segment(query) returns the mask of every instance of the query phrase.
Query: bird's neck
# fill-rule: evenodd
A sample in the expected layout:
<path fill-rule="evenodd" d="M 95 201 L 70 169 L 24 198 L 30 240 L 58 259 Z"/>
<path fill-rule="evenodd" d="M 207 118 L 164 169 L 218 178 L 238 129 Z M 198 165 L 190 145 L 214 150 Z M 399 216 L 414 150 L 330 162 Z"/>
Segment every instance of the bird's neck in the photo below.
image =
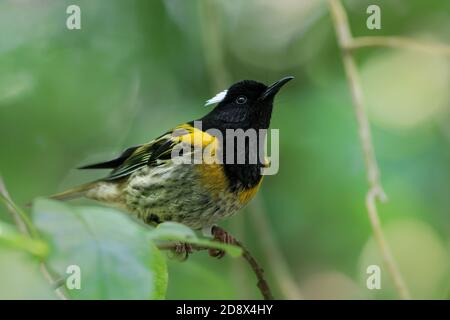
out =
<path fill-rule="evenodd" d="M 258 130 L 254 128 L 236 128 L 233 135 L 233 130 L 229 131 L 225 130 L 233 128 L 229 128 L 218 129 L 221 133 L 219 146 L 222 151 L 218 153 L 222 156 L 222 161 L 226 175 L 229 180 L 231 189 L 249 189 L 258 185 L 262 177 L 261 171 L 264 165 L 265 144 L 266 132 Z"/>

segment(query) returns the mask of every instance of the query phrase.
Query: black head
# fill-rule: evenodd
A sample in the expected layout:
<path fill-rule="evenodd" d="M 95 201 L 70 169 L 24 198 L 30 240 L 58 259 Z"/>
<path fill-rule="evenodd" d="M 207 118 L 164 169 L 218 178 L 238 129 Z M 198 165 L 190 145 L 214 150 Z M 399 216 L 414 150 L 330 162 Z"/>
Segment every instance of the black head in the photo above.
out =
<path fill-rule="evenodd" d="M 282 86 L 294 78 L 290 76 L 283 78 L 269 86 L 259 82 L 251 80 L 245 80 L 235 83 L 227 90 L 219 94 L 207 102 L 207 104 L 219 103 L 210 113 L 201 119 L 206 127 L 221 129 L 225 129 L 230 128 L 234 129 L 241 128 L 245 130 L 250 128 L 257 129 L 268 129 L 272 112 L 274 98 Z"/>

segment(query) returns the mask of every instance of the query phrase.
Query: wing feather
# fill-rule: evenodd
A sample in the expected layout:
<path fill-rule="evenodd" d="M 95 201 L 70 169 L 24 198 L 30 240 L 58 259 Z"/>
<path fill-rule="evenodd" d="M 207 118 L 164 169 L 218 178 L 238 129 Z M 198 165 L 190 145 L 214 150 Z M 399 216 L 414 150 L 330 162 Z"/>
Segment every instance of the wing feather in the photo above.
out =
<path fill-rule="evenodd" d="M 108 176 L 102 179 L 104 181 L 114 181 L 125 177 L 145 166 L 157 166 L 168 161 L 170 161 L 173 149 L 178 143 L 185 142 L 195 143 L 196 139 L 200 139 L 200 144 L 205 145 L 211 143 L 215 138 L 206 133 L 194 128 L 190 123 L 186 123 L 179 126 L 148 143 L 125 149 L 119 157 L 109 161 L 89 165 L 81 167 L 80 169 L 95 169 L 108 168 L 113 169 Z"/>
<path fill-rule="evenodd" d="M 142 145 L 141 147 L 137 149 L 119 166 L 112 171 L 107 177 L 103 179 L 108 181 L 115 180 L 122 178 L 129 175 L 144 166 L 150 164 L 150 159 L 153 154 L 158 150 L 160 146 L 171 140 L 171 135 L 172 134 L 168 133 L 164 135 L 147 144 Z"/>

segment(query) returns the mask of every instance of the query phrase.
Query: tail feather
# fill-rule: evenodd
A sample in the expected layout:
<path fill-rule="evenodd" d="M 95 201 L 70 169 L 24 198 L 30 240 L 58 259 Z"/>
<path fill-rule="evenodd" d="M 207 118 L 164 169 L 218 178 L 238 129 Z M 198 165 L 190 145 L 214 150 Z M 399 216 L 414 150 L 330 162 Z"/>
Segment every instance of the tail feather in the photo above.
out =
<path fill-rule="evenodd" d="M 50 199 L 59 200 L 69 200 L 81 197 L 85 195 L 87 191 L 91 190 L 94 186 L 95 187 L 96 183 L 92 183 L 88 183 L 56 194 L 49 196 Z"/>

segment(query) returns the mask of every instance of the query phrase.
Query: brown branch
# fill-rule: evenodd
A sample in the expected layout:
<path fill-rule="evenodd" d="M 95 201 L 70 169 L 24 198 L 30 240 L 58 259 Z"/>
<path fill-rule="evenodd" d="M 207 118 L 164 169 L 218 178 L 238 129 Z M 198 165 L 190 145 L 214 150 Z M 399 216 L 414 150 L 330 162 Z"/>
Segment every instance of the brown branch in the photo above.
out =
<path fill-rule="evenodd" d="M 233 244 L 241 248 L 242 250 L 242 257 L 247 261 L 255 275 L 258 281 L 257 286 L 263 296 L 264 300 L 272 300 L 274 299 L 270 288 L 264 276 L 264 271 L 250 252 L 246 248 L 242 243 L 233 237 Z M 158 249 L 163 250 L 175 250 L 178 244 L 170 242 L 168 243 L 157 244 Z M 191 246 L 194 251 L 199 251 L 212 249 L 209 247 L 193 244 Z"/>
<path fill-rule="evenodd" d="M 388 244 L 383 233 L 377 211 L 376 200 L 386 201 L 387 199 L 380 182 L 380 175 L 372 141 L 370 127 L 363 100 L 363 95 L 358 72 L 354 58 L 350 49 L 353 39 L 349 26 L 347 15 L 340 1 L 338 0 L 328 0 L 330 10 L 334 23 L 335 30 L 342 53 L 343 62 L 352 97 L 353 105 L 358 127 L 358 133 L 364 156 L 369 188 L 366 198 L 367 211 L 372 228 L 375 240 L 378 246 L 384 262 L 399 294 L 402 299 L 409 299 L 410 295 L 402 276 L 394 259 Z"/>
<path fill-rule="evenodd" d="M 5 184 L 1 176 L 0 177 L 0 193 L 7 201 L 6 206 L 14 221 L 17 226 L 19 231 L 26 236 L 33 238 L 33 232 L 27 224 L 24 218 L 15 205 L 13 201 L 10 196 Z M 60 287 L 58 289 L 56 285 L 59 281 L 54 277 L 50 271 L 50 269 L 44 261 L 40 261 L 40 270 L 44 277 L 50 284 L 55 289 L 55 293 L 63 300 L 67 300 L 68 298 Z"/>
<path fill-rule="evenodd" d="M 371 36 L 369 37 L 364 36 L 360 37 L 355 37 L 346 45 L 346 49 L 353 50 L 362 48 L 367 47 L 388 47 L 393 48 L 414 50 L 432 54 L 436 54 L 441 55 L 450 56 L 450 46 L 445 44 L 428 42 L 420 41 L 404 37 L 392 36 Z"/>
<path fill-rule="evenodd" d="M 247 249 L 240 242 L 236 240 L 235 243 L 238 246 L 243 250 L 243 258 L 248 262 L 256 276 L 258 280 L 257 285 L 259 289 L 265 300 L 272 300 L 274 299 L 269 286 L 267 282 L 264 277 L 264 271 L 259 265 L 255 259 Z"/>

